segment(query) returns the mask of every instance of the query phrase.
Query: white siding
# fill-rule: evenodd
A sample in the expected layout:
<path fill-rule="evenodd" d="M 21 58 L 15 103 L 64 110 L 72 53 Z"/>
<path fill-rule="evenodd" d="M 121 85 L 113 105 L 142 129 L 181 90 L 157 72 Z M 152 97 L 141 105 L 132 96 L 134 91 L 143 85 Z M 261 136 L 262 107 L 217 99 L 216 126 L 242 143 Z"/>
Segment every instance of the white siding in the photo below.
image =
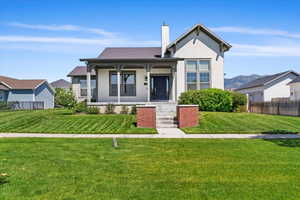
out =
<path fill-rule="evenodd" d="M 264 101 L 271 101 L 273 97 L 274 98 L 286 98 L 290 97 L 290 88 L 287 84 L 293 80 L 296 76 L 296 75 L 290 73 L 290 74 L 287 75 L 273 82 L 271 83 L 273 84 L 268 85 L 265 87 L 264 96 L 265 96 Z"/>
<path fill-rule="evenodd" d="M 211 87 L 215 88 L 224 89 L 224 66 L 223 68 L 224 60 L 224 54 L 220 52 L 220 47 L 218 43 L 212 39 L 206 34 L 201 31 L 197 37 L 196 31 L 192 32 L 192 33 L 182 40 L 176 45 L 177 49 L 173 56 L 175 57 L 188 59 L 189 58 L 208 59 L 211 63 Z M 185 89 L 185 68 L 184 61 L 178 61 L 177 68 L 177 91 L 178 97 Z"/>
<path fill-rule="evenodd" d="M 299 83 L 294 83 L 290 84 L 290 92 L 291 94 L 290 99 L 293 101 L 300 101 L 300 83 L 298 82 Z"/>

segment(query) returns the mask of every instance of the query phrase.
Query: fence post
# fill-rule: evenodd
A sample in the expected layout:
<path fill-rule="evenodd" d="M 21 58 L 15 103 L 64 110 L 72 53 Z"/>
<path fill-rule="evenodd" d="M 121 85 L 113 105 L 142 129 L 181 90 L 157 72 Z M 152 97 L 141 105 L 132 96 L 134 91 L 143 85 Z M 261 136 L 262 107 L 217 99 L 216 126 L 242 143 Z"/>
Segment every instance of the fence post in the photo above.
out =
<path fill-rule="evenodd" d="M 250 104 L 249 99 L 249 94 L 246 94 L 247 103 L 246 104 L 246 108 L 247 112 L 251 112 L 249 110 L 250 105 L 248 104 Z"/>

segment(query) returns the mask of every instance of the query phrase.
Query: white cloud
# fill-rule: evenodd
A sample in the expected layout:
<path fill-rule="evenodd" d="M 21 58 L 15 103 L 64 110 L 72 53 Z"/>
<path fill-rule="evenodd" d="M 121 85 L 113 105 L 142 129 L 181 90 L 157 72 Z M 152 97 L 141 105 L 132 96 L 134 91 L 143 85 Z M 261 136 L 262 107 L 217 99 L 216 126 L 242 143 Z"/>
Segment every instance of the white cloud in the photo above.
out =
<path fill-rule="evenodd" d="M 277 57 L 284 56 L 300 56 L 300 45 L 295 44 L 293 45 L 284 46 L 280 45 L 261 45 L 241 44 L 232 44 L 233 46 L 232 51 L 228 53 L 230 54 L 228 55 L 243 56 L 279 56 Z"/>
<path fill-rule="evenodd" d="M 222 27 L 213 27 L 210 29 L 216 32 L 229 33 L 239 33 L 255 35 L 265 35 L 276 36 L 280 36 L 284 37 L 300 39 L 300 33 L 291 33 L 287 31 L 282 30 L 270 29 L 261 29 L 242 27 L 235 27 L 226 26 Z"/>
<path fill-rule="evenodd" d="M 94 39 L 89 38 L 85 38 L 65 37 L 45 37 L 25 36 L 19 36 L 7 35 L 5 36 L 0 36 L 0 42 L 14 42 L 35 43 L 57 43 L 76 44 L 97 45 L 158 45 L 160 41 L 136 41 L 125 39 L 119 38 L 121 39 L 115 38 L 106 38 L 102 39 L 92 38 Z"/>
<path fill-rule="evenodd" d="M 42 30 L 55 31 L 72 31 L 85 32 L 92 33 L 108 37 L 112 37 L 116 35 L 116 33 L 111 32 L 101 29 L 97 28 L 93 28 L 85 27 L 74 25 L 45 25 L 39 24 L 35 25 L 31 24 L 27 24 L 16 22 L 11 22 L 13 23 L 8 23 L 7 25 L 15 27 L 23 28 L 28 29 Z"/>

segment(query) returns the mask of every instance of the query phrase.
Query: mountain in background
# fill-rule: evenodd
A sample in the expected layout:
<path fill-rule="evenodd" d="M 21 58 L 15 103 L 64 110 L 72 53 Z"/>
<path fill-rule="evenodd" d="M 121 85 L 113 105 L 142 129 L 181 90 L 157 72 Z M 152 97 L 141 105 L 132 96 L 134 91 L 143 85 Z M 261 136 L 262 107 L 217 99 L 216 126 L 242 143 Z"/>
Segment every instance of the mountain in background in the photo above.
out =
<path fill-rule="evenodd" d="M 231 78 L 225 78 L 225 89 L 234 89 L 238 88 L 242 85 L 249 82 L 261 77 L 263 76 L 260 75 L 255 74 L 251 75 L 241 75 Z"/>

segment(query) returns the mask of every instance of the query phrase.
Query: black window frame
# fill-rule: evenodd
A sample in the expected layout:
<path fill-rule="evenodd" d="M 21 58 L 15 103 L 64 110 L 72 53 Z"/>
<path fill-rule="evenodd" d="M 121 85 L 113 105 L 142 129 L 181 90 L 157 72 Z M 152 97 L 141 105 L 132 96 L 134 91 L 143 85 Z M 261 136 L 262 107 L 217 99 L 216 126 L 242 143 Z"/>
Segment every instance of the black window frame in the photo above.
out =
<path fill-rule="evenodd" d="M 136 96 L 136 71 L 121 71 L 120 74 L 120 96 L 125 97 L 132 97 Z M 116 75 L 117 77 L 117 71 L 110 71 L 109 74 L 109 96 L 116 97 L 114 96 L 118 96 L 117 91 L 117 84 L 112 84 L 112 75 Z M 125 74 L 135 75 L 134 76 L 134 83 L 132 84 L 124 84 L 124 79 L 123 79 Z M 133 86 L 133 89 L 131 90 L 129 90 L 129 92 L 132 91 L 132 93 L 125 93 L 126 88 L 128 85 Z"/>

